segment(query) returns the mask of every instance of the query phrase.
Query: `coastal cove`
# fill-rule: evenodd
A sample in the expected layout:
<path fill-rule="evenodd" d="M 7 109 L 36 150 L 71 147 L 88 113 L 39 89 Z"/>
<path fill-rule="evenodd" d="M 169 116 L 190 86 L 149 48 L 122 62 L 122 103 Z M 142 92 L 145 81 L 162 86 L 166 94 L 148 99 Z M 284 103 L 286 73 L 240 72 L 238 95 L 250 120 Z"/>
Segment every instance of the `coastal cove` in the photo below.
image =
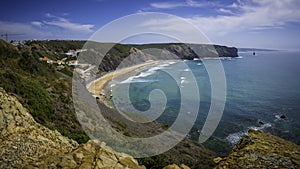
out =
<path fill-rule="evenodd" d="M 247 132 L 250 128 L 267 132 L 281 137 L 299 144 L 300 139 L 298 134 L 300 126 L 297 122 L 300 118 L 300 108 L 298 104 L 300 90 L 296 87 L 300 85 L 297 73 L 300 71 L 296 63 L 299 63 L 299 52 L 277 51 L 262 52 L 254 56 L 249 52 L 239 53 L 240 58 L 223 59 L 222 61 L 227 79 L 227 100 L 225 110 L 221 122 L 214 134 L 204 145 L 213 150 L 222 154 L 227 154 L 232 146 L 236 144 Z M 170 86 L 172 82 L 163 74 L 163 69 L 171 69 L 178 70 L 178 78 L 181 78 L 183 88 L 185 83 L 188 83 L 189 79 L 184 78 L 184 71 L 192 71 L 196 77 L 201 95 L 201 102 L 198 117 L 194 126 L 188 137 L 196 141 L 202 127 L 210 105 L 210 85 L 209 78 L 202 63 L 197 60 L 191 61 L 183 61 L 189 66 L 190 70 L 180 69 L 180 63 L 165 64 L 167 63 L 155 63 L 144 65 L 143 72 L 148 76 L 138 76 L 129 78 L 126 83 L 130 83 L 132 102 L 138 109 L 145 110 L 145 107 L 149 107 L 147 100 L 147 93 L 161 85 Z M 171 125 L 176 117 L 176 105 L 179 103 L 173 88 L 166 91 L 171 97 L 169 106 L 162 116 L 156 120 L 161 123 Z M 122 97 L 122 83 L 110 82 L 113 77 L 106 79 L 101 79 L 102 83 L 106 85 L 106 90 L 110 90 L 111 84 L 118 95 L 113 97 Z M 123 72 L 128 73 L 142 67 L 139 66 Z M 280 120 L 279 115 L 284 115 L 286 118 Z M 160 84 L 163 78 L 165 83 Z M 155 69 L 155 67 L 160 67 L 160 69 Z"/>
<path fill-rule="evenodd" d="M 297 136 L 297 130 L 294 134 L 298 119 L 297 115 L 298 109 L 298 79 L 294 78 L 298 70 L 298 53 L 282 52 L 264 53 L 258 52 L 255 57 L 250 54 L 240 53 L 244 57 L 229 58 L 221 58 L 226 73 L 228 89 L 227 100 L 241 108 L 245 107 L 251 111 L 244 110 L 244 114 L 237 112 L 235 107 L 226 111 L 220 124 L 213 137 L 202 145 L 195 141 L 201 125 L 201 117 L 205 117 L 205 106 L 210 100 L 209 95 L 210 91 L 205 87 L 209 86 L 203 63 L 198 59 L 166 60 L 145 65 L 138 65 L 119 70 L 118 65 L 127 54 L 132 54 L 137 57 L 148 56 L 139 50 L 118 45 L 116 50 L 109 52 L 110 56 L 102 62 L 108 67 L 99 67 L 100 72 L 103 77 L 100 81 L 105 90 L 110 92 L 112 86 L 114 93 L 106 95 L 110 99 L 118 99 L 122 93 L 122 86 L 130 84 L 129 91 L 132 103 L 137 109 L 144 111 L 149 108 L 148 95 L 154 89 L 160 89 L 165 93 L 169 102 L 166 108 L 166 112 L 156 121 L 149 123 L 136 123 L 128 120 L 112 107 L 114 102 L 109 101 L 110 107 L 104 104 L 99 98 L 97 102 L 86 89 L 86 83 L 80 79 L 83 88 L 93 103 L 97 103 L 102 115 L 112 128 L 122 135 L 132 138 L 148 138 L 159 134 L 167 130 L 175 117 L 179 99 L 175 88 L 179 89 L 187 86 L 192 81 L 185 74 L 193 72 L 199 85 L 201 93 L 201 105 L 197 120 L 189 135 L 167 152 L 151 157 L 133 159 L 131 149 L 146 149 L 143 145 L 133 146 L 127 142 L 108 133 L 95 140 L 86 134 L 96 131 L 99 126 L 82 126 L 74 109 L 74 99 L 72 103 L 72 71 L 77 68 L 66 63 L 75 58 L 68 58 L 65 63 L 57 60 L 64 60 L 66 51 L 83 48 L 84 41 L 26 41 L 24 46 L 15 47 L 8 43 L 0 40 L 1 73 L 0 90 L 0 120 L 1 146 L 0 168 L 48 168 L 50 163 L 52 168 L 104 168 L 165 168 L 234 168 L 267 168 L 264 166 L 292 168 L 299 168 L 299 145 L 295 144 L 272 135 L 253 130 L 250 130 L 248 135 L 244 135 L 250 127 L 266 131 L 271 128 L 275 131 L 281 131 L 283 125 L 291 129 L 289 133 Z M 95 66 L 86 64 L 80 67 L 86 73 L 79 78 L 85 78 Z M 173 45 L 169 49 L 178 49 L 180 55 L 188 57 L 192 53 L 182 51 L 180 45 Z M 233 148 L 230 139 L 225 139 L 232 134 L 236 138 L 243 138 Z M 164 71 L 174 72 L 174 79 L 179 79 L 176 84 Z M 258 112 L 254 114 L 249 107 L 260 101 L 264 103 L 252 108 Z M 248 124 L 247 116 L 254 119 L 250 125 L 243 127 L 242 123 Z M 40 58 L 48 58 L 57 62 L 47 62 Z M 153 95 L 153 103 L 161 101 Z M 186 97 L 191 100 L 185 105 L 190 106 L 193 102 L 192 98 Z M 278 111 L 283 107 L 291 107 L 286 111 Z M 154 148 L 161 148 L 162 144 L 154 144 Z M 244 98 L 249 98 L 253 98 L 245 104 Z M 242 95 L 236 95 L 231 90 L 235 90 Z M 270 107 L 277 111 L 272 115 Z M 260 107 L 270 111 L 261 111 Z M 189 90 L 192 95 L 196 90 Z M 82 108 L 89 108 L 86 103 Z M 271 91 L 273 95 L 265 95 Z M 231 124 L 239 124 L 239 128 Z M 56 69 L 59 65 L 63 69 Z M 233 118 L 240 119 L 235 122 Z M 121 146 L 113 145 L 115 142 Z M 290 137 L 284 137 L 293 141 Z M 255 74 L 259 75 L 257 80 Z M 271 121 L 266 120 L 267 116 Z M 184 65 L 189 67 L 180 67 Z"/>
<path fill-rule="evenodd" d="M 300 0 L 168 0 L 114 1 L 110 0 L 72 1 L 7 1 L 3 0 L 1 4 L 0 35 L 0 169 L 157 169 L 300 169 Z"/>

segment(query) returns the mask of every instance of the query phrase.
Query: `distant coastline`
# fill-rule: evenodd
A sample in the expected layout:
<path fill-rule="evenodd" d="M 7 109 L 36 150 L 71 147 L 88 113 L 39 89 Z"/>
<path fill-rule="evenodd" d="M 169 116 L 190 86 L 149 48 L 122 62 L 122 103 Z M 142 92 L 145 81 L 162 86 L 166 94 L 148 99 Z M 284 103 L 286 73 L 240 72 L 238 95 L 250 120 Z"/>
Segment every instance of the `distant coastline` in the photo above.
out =
<path fill-rule="evenodd" d="M 270 51 L 268 52 L 275 51 L 279 51 L 281 50 L 273 49 L 266 49 L 252 48 L 238 48 L 238 52 L 252 52 L 256 51 L 254 52 L 261 51 L 266 51 L 264 52 Z"/>

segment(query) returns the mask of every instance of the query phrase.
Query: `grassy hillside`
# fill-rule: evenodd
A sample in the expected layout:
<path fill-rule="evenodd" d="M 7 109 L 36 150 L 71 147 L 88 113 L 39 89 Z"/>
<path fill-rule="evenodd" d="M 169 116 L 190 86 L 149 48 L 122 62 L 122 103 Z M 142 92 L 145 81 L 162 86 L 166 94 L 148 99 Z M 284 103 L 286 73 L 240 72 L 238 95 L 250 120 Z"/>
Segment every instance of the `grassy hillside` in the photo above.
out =
<path fill-rule="evenodd" d="M 30 46 L 22 47 L 22 49 L 18 49 L 0 39 L 0 86 L 4 88 L 7 91 L 15 94 L 24 106 L 28 109 L 35 119 L 38 122 L 53 130 L 57 130 L 64 135 L 77 141 L 80 143 L 86 142 L 89 138 L 82 129 L 75 115 L 71 95 L 71 80 L 64 78 L 56 71 L 54 66 L 47 64 L 38 60 L 39 55 L 47 56 L 43 54 L 44 50 L 38 48 L 36 44 Z M 51 42 L 45 42 L 37 45 L 47 45 Z M 57 46 L 57 50 L 63 50 L 64 47 L 58 48 Z M 72 46 L 80 48 L 80 42 L 78 46 L 74 45 Z M 33 53 L 38 53 L 38 57 Z M 50 46 L 44 46 L 45 48 Z"/>
<path fill-rule="evenodd" d="M 52 40 L 50 41 L 36 41 L 28 42 L 27 45 L 30 46 L 31 50 L 30 50 L 32 55 L 35 57 L 41 57 L 45 56 L 49 57 L 53 59 L 62 59 L 65 55 L 63 54 L 69 51 L 70 50 L 81 49 L 86 41 L 76 41 L 56 40 Z"/>

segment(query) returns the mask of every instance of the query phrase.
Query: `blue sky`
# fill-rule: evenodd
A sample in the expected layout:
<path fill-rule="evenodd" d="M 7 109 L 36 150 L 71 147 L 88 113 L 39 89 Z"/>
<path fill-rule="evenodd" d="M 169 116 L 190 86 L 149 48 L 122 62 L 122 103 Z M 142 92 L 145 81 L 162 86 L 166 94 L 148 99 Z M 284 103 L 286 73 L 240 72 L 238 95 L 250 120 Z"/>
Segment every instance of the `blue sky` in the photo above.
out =
<path fill-rule="evenodd" d="M 300 49 L 300 0 L 194 0 L 162 0 L 158 1 L 142 0 L 73 0 L 72 1 L 50 0 L 37 1 L 31 0 L 9 0 L 11 1 L 2 2 L 0 8 L 0 33 L 20 33 L 25 35 L 20 36 L 10 37 L 10 39 L 87 39 L 100 28 L 109 23 L 121 17 L 137 13 L 154 12 L 167 13 L 181 17 L 201 30 L 212 43 L 231 46 L 279 49 Z M 156 22 L 152 22 L 151 27 L 155 27 L 157 31 L 173 24 L 171 19 L 163 18 L 156 18 Z M 136 37 L 136 43 L 143 43 L 147 42 L 146 37 L 142 40 Z M 185 28 L 179 26 L 177 31 L 186 32 Z M 159 38 L 148 42 L 160 42 Z M 125 29 L 120 27 L 117 31 L 121 31 Z M 108 36 L 114 36 L 114 31 Z M 146 18 L 144 22 L 150 22 Z"/>

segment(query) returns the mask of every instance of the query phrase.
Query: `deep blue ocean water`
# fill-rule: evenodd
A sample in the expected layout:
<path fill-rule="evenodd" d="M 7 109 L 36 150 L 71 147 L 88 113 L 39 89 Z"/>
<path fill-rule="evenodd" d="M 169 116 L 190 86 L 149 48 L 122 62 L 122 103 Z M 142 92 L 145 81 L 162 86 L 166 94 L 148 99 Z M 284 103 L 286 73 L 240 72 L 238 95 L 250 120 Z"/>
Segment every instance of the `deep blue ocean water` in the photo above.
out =
<path fill-rule="evenodd" d="M 300 52 L 280 51 L 267 52 L 257 52 L 255 56 L 250 53 L 238 53 L 243 58 L 237 58 L 229 60 L 222 60 L 223 65 L 226 77 L 227 88 L 227 92 L 225 108 L 222 118 L 212 137 L 226 143 L 233 145 L 251 128 L 262 130 L 300 144 L 300 138 Z M 189 82 L 190 79 L 185 78 L 185 72 L 190 71 L 193 73 L 198 85 L 201 99 L 198 117 L 192 130 L 189 136 L 193 139 L 197 140 L 197 134 L 201 129 L 203 125 L 209 109 L 211 98 L 211 86 L 208 75 L 205 68 L 200 61 L 184 61 L 184 63 L 190 67 L 189 71 L 179 63 L 166 64 L 164 63 L 150 66 L 140 74 L 132 78 L 127 79 L 122 83 L 116 84 L 114 97 L 121 97 L 123 92 L 122 85 L 125 83 L 130 83 L 130 100 L 137 110 L 144 111 L 150 108 L 149 93 L 155 89 L 159 89 L 164 92 L 168 100 L 164 113 L 157 120 L 163 123 L 172 124 L 176 118 L 180 106 L 180 88 Z M 164 71 L 162 71 L 167 69 L 173 72 L 181 81 L 182 86 L 175 83 L 174 79 Z M 284 119 L 279 118 L 280 115 L 285 115 Z M 160 102 L 159 97 L 153 101 Z M 189 104 L 193 104 L 193 100 L 189 100 Z M 194 91 L 190 91 L 192 96 Z"/>

